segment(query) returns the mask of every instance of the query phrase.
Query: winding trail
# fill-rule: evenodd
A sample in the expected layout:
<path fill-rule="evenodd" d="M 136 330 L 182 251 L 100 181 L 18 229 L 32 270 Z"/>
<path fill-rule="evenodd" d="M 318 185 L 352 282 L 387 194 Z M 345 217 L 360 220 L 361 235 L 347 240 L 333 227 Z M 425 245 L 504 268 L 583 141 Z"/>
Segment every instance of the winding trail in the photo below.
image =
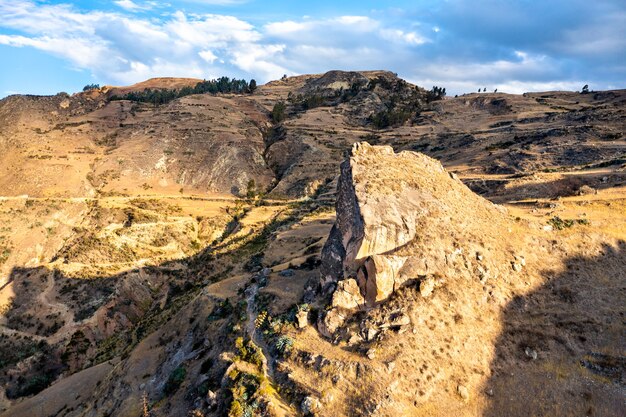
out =
<path fill-rule="evenodd" d="M 270 349 L 255 325 L 255 321 L 258 316 L 256 309 L 256 305 L 255 298 L 259 290 L 259 285 L 254 283 L 246 289 L 246 296 L 247 305 L 246 309 L 247 315 L 246 331 L 254 344 L 260 348 L 263 354 L 262 367 L 262 371 L 265 378 L 269 381 L 270 385 L 276 389 L 275 394 L 271 396 L 274 401 L 271 402 L 275 406 L 274 413 L 280 417 L 292 416 L 296 414 L 294 410 L 286 399 L 281 396 L 277 388 L 279 385 L 275 379 L 275 359 L 272 355 Z"/>
<path fill-rule="evenodd" d="M 256 282 L 246 289 L 247 313 L 247 317 L 246 330 L 252 342 L 262 350 L 263 358 L 262 370 L 265 377 L 269 379 L 273 386 L 275 384 L 274 378 L 275 374 L 275 361 L 271 354 L 268 346 L 256 327 L 255 323 L 257 316 L 255 298 L 258 293 L 259 286 Z"/>

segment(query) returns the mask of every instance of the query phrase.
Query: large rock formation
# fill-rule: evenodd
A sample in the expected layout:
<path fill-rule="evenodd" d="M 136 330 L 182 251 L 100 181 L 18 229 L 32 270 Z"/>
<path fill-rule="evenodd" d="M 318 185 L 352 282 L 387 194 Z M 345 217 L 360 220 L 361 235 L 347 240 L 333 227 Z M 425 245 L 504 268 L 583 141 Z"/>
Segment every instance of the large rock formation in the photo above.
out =
<path fill-rule="evenodd" d="M 325 293 L 334 291 L 332 305 L 344 316 L 346 310 L 371 307 L 385 300 L 398 288 L 408 281 L 423 282 L 425 294 L 445 281 L 445 276 L 458 275 L 463 271 L 487 276 L 490 271 L 489 262 L 484 261 L 484 252 L 494 248 L 501 254 L 498 242 L 499 230 L 504 230 L 506 221 L 503 209 L 475 194 L 453 175 L 448 173 L 439 162 L 422 154 L 406 151 L 395 154 L 390 146 L 372 146 L 365 142 L 354 144 L 350 158 L 341 165 L 336 208 L 337 218 L 322 254 L 321 286 Z M 329 314 L 323 331 L 330 334 L 340 322 L 335 314 Z M 468 264 L 468 256 L 481 260 L 474 266 Z"/>

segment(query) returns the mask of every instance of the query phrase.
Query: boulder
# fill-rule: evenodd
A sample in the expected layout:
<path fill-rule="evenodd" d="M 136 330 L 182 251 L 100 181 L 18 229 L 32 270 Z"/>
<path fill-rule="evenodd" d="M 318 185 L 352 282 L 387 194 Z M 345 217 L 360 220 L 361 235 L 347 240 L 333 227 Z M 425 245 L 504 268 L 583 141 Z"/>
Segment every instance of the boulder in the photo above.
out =
<path fill-rule="evenodd" d="M 355 279 L 346 279 L 339 282 L 335 291 L 333 294 L 331 303 L 332 307 L 345 309 L 346 310 L 355 310 L 366 304 Z"/>

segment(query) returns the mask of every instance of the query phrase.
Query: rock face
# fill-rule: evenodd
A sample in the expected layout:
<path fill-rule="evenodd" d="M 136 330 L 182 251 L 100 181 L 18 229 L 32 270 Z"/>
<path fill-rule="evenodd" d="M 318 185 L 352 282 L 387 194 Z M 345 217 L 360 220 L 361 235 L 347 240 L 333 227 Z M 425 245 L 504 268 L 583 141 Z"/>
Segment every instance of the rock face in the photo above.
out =
<path fill-rule="evenodd" d="M 398 288 L 409 281 L 420 282 L 425 298 L 445 282 L 445 277 L 462 268 L 466 270 L 473 268 L 468 259 L 475 261 L 478 272 L 490 269 L 483 264 L 485 248 L 497 244 L 498 230 L 506 222 L 504 210 L 473 193 L 462 183 L 447 172 L 438 161 L 421 154 L 407 151 L 396 153 L 388 146 L 372 146 L 367 143 L 356 143 L 352 149 L 351 156 L 341 166 L 336 207 L 337 219 L 322 253 L 321 286 L 328 293 L 333 291 L 332 308 L 343 311 L 370 307 L 386 299 Z M 485 224 L 494 225 L 486 230 Z M 360 293 L 355 295 L 355 285 Z"/>

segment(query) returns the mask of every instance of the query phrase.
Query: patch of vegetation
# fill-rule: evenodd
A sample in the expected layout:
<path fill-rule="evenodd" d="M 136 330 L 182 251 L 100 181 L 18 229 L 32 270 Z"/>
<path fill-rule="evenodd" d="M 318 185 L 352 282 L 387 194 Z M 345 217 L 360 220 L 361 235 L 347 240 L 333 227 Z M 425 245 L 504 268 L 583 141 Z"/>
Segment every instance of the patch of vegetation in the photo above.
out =
<path fill-rule="evenodd" d="M 278 101 L 274 106 L 271 113 L 271 118 L 274 123 L 278 123 L 282 122 L 285 118 L 286 106 L 284 101 Z"/>
<path fill-rule="evenodd" d="M 260 369 L 262 368 L 264 356 L 260 348 L 254 344 L 251 340 L 244 341 L 243 337 L 238 337 L 235 342 L 235 345 L 238 350 L 238 353 L 235 359 L 244 361 L 252 364 L 256 366 Z"/>
<path fill-rule="evenodd" d="M 20 386 L 17 393 L 17 397 L 20 397 L 34 395 L 42 391 L 50 385 L 54 379 L 53 375 L 45 373 L 45 374 L 34 375 L 28 379 L 22 384 Z"/>
<path fill-rule="evenodd" d="M 446 95 L 446 89 L 441 87 L 435 86 L 433 86 L 433 87 L 427 94 L 426 98 L 427 102 L 437 101 L 438 100 L 442 100 Z"/>
<path fill-rule="evenodd" d="M 11 248 L 7 247 L 2 247 L 4 248 L 0 248 L 0 265 L 3 265 L 8 259 L 12 252 Z"/>
<path fill-rule="evenodd" d="M 406 109 L 398 108 L 393 108 L 391 109 L 383 110 L 370 116 L 370 120 L 374 125 L 377 129 L 383 129 L 389 127 L 394 127 L 402 125 L 409 120 L 414 113 L 413 113 Z"/>
<path fill-rule="evenodd" d="M 501 149 L 505 149 L 511 146 L 515 145 L 516 141 L 507 141 L 503 142 L 500 142 L 493 144 L 490 145 L 485 148 L 486 151 L 491 151 Z"/>
<path fill-rule="evenodd" d="M 294 340 L 290 337 L 286 335 L 282 335 L 277 338 L 277 339 L 275 343 L 276 350 L 281 354 L 283 355 L 287 353 L 292 349 L 294 344 Z"/>
<path fill-rule="evenodd" d="M 233 313 L 234 309 L 228 298 L 227 298 L 221 302 L 213 308 L 212 312 L 209 314 L 208 319 L 209 321 L 213 321 L 225 318 Z"/>
<path fill-rule="evenodd" d="M 98 84 L 88 84 L 83 87 L 83 92 L 89 91 L 92 90 L 100 89 L 100 85 Z"/>
<path fill-rule="evenodd" d="M 555 230 L 562 230 L 574 226 L 575 224 L 588 225 L 589 221 L 586 219 L 562 219 L 556 216 L 548 220 L 548 224 L 552 226 Z"/>
<path fill-rule="evenodd" d="M 264 405 L 258 397 L 262 381 L 260 376 L 234 369 L 229 372 L 228 376 L 231 382 L 230 392 L 232 396 L 228 413 L 228 417 L 238 417 L 257 416 L 264 415 Z"/>
<path fill-rule="evenodd" d="M 175 99 L 194 94 L 217 94 L 221 93 L 242 94 L 252 92 L 250 83 L 243 79 L 239 80 L 234 78 L 224 77 L 211 80 L 204 80 L 196 84 L 196 87 L 184 87 L 180 89 L 146 89 L 142 91 L 128 93 L 123 95 L 110 97 L 110 101 L 121 100 L 128 100 L 136 102 L 140 102 L 151 103 L 155 105 L 165 104 Z M 256 88 L 256 82 L 254 82 L 254 88 Z"/>
<path fill-rule="evenodd" d="M 170 395 L 176 392 L 182 383 L 185 379 L 187 372 L 186 367 L 180 366 L 171 372 L 165 385 L 163 389 L 164 395 Z"/>

